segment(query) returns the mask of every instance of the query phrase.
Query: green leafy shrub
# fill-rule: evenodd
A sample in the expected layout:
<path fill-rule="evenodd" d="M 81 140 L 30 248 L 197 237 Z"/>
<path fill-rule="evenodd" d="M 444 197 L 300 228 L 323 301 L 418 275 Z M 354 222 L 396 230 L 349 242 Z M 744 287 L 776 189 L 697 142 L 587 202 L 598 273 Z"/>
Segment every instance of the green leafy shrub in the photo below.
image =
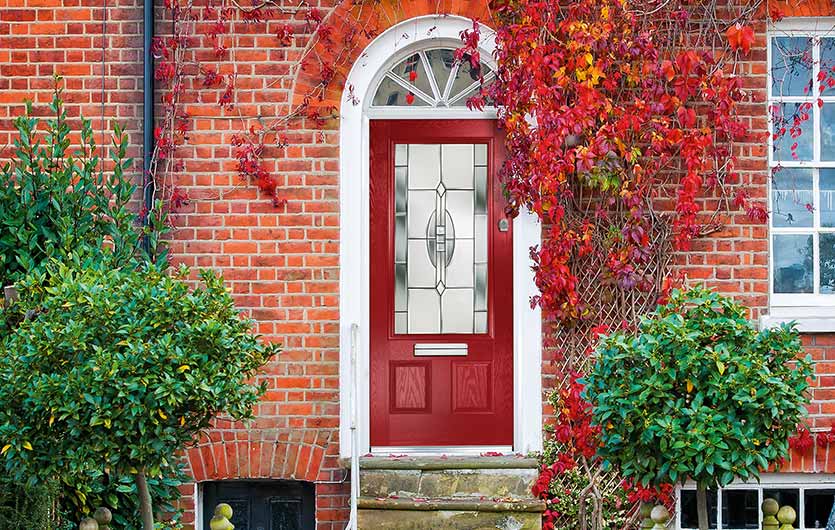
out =
<path fill-rule="evenodd" d="M 788 454 L 788 441 L 807 409 L 809 380 L 813 374 L 809 358 L 803 358 L 799 334 L 789 325 L 758 332 L 746 318 L 745 308 L 702 287 L 685 292 L 675 291 L 667 304 L 642 321 L 636 333 L 616 333 L 601 339 L 596 351 L 597 362 L 586 378 L 585 396 L 593 405 L 593 422 L 601 428 L 599 456 L 619 466 L 624 476 L 643 484 L 676 483 L 691 479 L 697 483 L 701 517 L 706 514 L 705 489 L 753 477 Z"/>
<path fill-rule="evenodd" d="M 122 264 L 136 253 L 141 232 L 136 225 L 136 216 L 128 207 L 136 188 L 124 174 L 133 161 L 126 158 L 127 138 L 119 127 L 115 126 L 109 171 L 103 171 L 103 161 L 99 158 L 90 120 L 81 119 L 80 144 L 76 149 L 70 149 L 71 130 L 58 86 L 60 79 L 56 78 L 56 88 L 50 108 L 53 115 L 47 122 L 44 131 L 39 119 L 32 117 L 32 103 L 27 103 L 26 114 L 13 120 L 17 135 L 11 160 L 0 169 L 0 286 L 10 285 L 32 271 L 41 271 L 51 259 L 64 259 L 71 253 L 81 261 L 100 261 L 106 257 L 116 265 Z"/>
<path fill-rule="evenodd" d="M 34 117 L 31 104 L 26 105 L 26 114 L 13 121 L 17 132 L 10 161 L 0 168 L 0 287 L 20 281 L 30 274 L 43 274 L 58 261 L 79 269 L 94 267 L 104 268 L 137 267 L 139 260 L 150 259 L 164 265 L 166 253 L 159 239 L 166 230 L 165 218 L 155 215 L 163 210 L 155 207 L 152 226 L 143 227 L 133 208 L 136 188 L 127 173 L 133 162 L 126 157 L 127 138 L 119 126 L 115 126 L 109 160 L 98 157 L 94 133 L 89 120 L 80 119 L 80 130 L 73 130 L 61 98 L 60 78 L 55 78 L 56 86 L 50 108 L 52 118 L 44 122 Z M 136 487 L 132 475 L 118 473 L 110 468 L 101 467 L 69 481 L 55 479 L 50 489 L 22 487 L 5 473 L 0 473 L 0 530 L 34 524 L 32 515 L 22 516 L 28 509 L 55 505 L 53 527 L 60 522 L 72 527 L 94 507 L 105 505 L 113 509 L 115 528 L 139 528 Z M 180 496 L 178 489 L 185 475 L 172 466 L 169 473 L 148 478 L 148 485 L 160 509 L 169 513 L 169 520 L 178 520 L 173 504 Z M 8 312 L 3 315 L 0 335 L 10 334 L 23 315 Z M 54 502 L 41 501 L 44 495 L 54 496 Z M 139 244 L 143 236 L 146 242 L 145 253 Z"/>
<path fill-rule="evenodd" d="M 54 530 L 55 519 L 51 509 L 53 505 L 54 488 L 42 486 L 36 487 L 30 487 L 7 483 L 0 483 L 0 530 Z"/>
<path fill-rule="evenodd" d="M 263 343 L 252 332 L 252 322 L 241 318 L 220 277 L 206 271 L 200 274 L 203 285 L 191 290 L 184 280 L 189 271 L 182 269 L 177 276 L 168 275 L 161 266 L 151 264 L 117 269 L 106 267 L 75 268 L 60 264 L 48 274 L 35 274 L 18 283 L 21 299 L 1 313 L 0 326 L 12 329 L 0 342 L 0 450 L 7 475 L 16 482 L 35 484 L 58 478 L 72 488 L 78 509 L 89 509 L 88 498 L 94 491 L 89 477 L 107 470 L 119 477 L 132 476 L 140 489 L 147 478 L 171 476 L 179 450 L 194 440 L 216 415 L 224 413 L 241 420 L 252 418 L 252 409 L 265 387 L 249 384 L 258 369 L 277 352 L 277 346 Z"/>

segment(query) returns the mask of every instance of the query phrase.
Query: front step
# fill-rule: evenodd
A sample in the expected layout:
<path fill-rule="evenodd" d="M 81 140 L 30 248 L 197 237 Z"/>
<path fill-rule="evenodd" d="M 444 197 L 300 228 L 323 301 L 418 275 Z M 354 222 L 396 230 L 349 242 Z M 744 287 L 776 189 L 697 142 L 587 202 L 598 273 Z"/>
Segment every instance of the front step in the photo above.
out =
<path fill-rule="evenodd" d="M 541 514 L 545 507 L 543 502 L 534 498 L 531 493 L 531 487 L 538 473 L 537 460 L 512 456 L 492 457 L 364 457 L 360 462 L 359 529 L 390 530 L 458 529 L 471 530 L 541 530 Z"/>

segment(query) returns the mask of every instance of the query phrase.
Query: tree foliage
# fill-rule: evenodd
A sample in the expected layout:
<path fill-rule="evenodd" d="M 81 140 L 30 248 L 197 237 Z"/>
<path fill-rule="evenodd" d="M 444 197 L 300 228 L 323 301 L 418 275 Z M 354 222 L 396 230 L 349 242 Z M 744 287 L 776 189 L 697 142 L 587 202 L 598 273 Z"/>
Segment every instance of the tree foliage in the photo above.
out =
<path fill-rule="evenodd" d="M 61 97 L 60 78 L 56 78 L 56 87 L 50 109 L 52 116 L 43 128 L 40 120 L 32 116 L 32 104 L 27 102 L 26 114 L 15 119 L 14 126 L 17 131 L 12 159 L 0 169 L 0 286 L 12 284 L 31 271 L 42 271 L 50 259 L 64 259 L 71 253 L 80 260 L 100 261 L 106 257 L 115 267 L 132 258 L 137 249 L 141 233 L 133 224 L 136 218 L 128 207 L 135 188 L 125 175 L 133 160 L 126 158 L 127 138 L 117 124 L 114 132 L 110 171 L 104 172 L 90 120 L 81 118 L 80 142 L 76 148 L 71 148 L 72 131 Z"/>
<path fill-rule="evenodd" d="M 759 331 L 746 319 L 746 309 L 706 289 L 696 288 L 689 291 L 673 291 L 669 303 L 642 321 L 636 333 L 618 332 L 602 338 L 597 348 L 597 362 L 587 376 L 585 395 L 593 405 L 593 420 L 600 428 L 600 456 L 620 466 L 624 475 L 644 484 L 673 483 L 693 479 L 701 489 L 727 485 L 733 480 L 755 478 L 771 464 L 779 463 L 788 453 L 788 440 L 805 414 L 812 368 L 809 357 L 803 359 L 799 335 L 790 325 Z"/>
<path fill-rule="evenodd" d="M 208 272 L 201 273 L 202 286 L 192 289 L 183 280 L 188 271 L 184 269 L 174 278 L 159 266 L 151 264 L 128 268 L 78 268 L 59 265 L 49 274 L 31 275 L 19 284 L 21 299 L 1 314 L 0 325 L 8 330 L 0 343 L 0 377 L 6 383 L 0 387 L 0 452 L 7 476 L 20 483 L 36 484 L 57 478 L 75 488 L 78 503 L 84 505 L 89 488 L 87 476 L 108 470 L 124 476 L 144 473 L 149 478 L 171 475 L 178 451 L 194 440 L 197 433 L 208 427 L 215 416 L 224 412 L 236 419 L 248 419 L 264 387 L 249 384 L 256 372 L 278 349 L 263 342 L 251 332 L 252 322 L 240 317 L 220 277 Z"/>

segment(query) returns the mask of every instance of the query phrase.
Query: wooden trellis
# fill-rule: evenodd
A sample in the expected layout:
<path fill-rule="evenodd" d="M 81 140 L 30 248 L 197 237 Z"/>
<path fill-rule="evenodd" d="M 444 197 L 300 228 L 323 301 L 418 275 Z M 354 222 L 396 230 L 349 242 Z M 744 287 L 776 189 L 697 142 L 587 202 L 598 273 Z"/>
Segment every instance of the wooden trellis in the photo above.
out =
<path fill-rule="evenodd" d="M 555 322 L 548 326 L 549 351 L 552 356 L 552 367 L 545 381 L 545 391 L 550 394 L 568 384 L 573 373 L 586 373 L 594 359 L 590 352 L 594 344 L 594 327 L 604 325 L 610 330 L 619 328 L 625 323 L 629 325 L 637 324 L 641 317 L 654 310 L 663 287 L 664 280 L 668 275 L 672 258 L 671 226 L 665 218 L 651 213 L 650 256 L 638 272 L 651 280 L 651 288 L 647 290 L 621 288 L 605 276 L 605 254 L 596 253 L 576 259 L 572 265 L 577 277 L 577 291 L 587 310 L 582 320 L 568 324 Z M 622 479 L 615 473 L 595 469 L 596 491 L 588 493 L 602 498 L 612 495 L 621 485 Z M 564 516 L 556 522 L 556 529 L 577 530 L 581 528 L 581 522 L 572 517 Z M 588 530 L 621 530 L 597 523 L 588 517 Z M 596 230 L 594 249 L 604 248 L 604 230 Z M 628 528 L 637 528 L 640 524 L 636 505 L 632 511 Z M 577 215 L 580 220 L 585 215 Z"/>

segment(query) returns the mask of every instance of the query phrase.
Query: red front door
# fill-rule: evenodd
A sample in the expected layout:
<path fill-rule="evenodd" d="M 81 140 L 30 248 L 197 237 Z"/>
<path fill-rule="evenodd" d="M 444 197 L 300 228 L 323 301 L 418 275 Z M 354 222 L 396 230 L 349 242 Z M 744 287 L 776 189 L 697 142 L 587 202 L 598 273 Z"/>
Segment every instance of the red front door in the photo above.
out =
<path fill-rule="evenodd" d="M 371 447 L 511 446 L 513 441 L 513 380 L 512 225 L 504 216 L 504 203 L 496 172 L 504 157 L 503 138 L 494 120 L 385 120 L 370 123 L 370 253 L 370 351 Z"/>

